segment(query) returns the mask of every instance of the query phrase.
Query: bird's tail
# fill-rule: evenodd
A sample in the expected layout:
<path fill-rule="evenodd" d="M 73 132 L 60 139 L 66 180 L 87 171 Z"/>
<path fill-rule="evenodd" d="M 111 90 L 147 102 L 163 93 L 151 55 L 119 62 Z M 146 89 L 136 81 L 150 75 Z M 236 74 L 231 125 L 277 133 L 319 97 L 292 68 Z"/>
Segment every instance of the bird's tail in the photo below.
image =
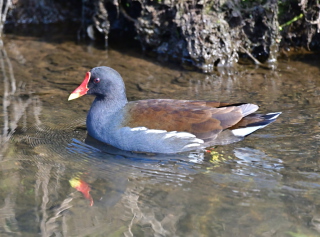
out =
<path fill-rule="evenodd" d="M 273 113 L 269 113 L 264 115 L 258 114 L 253 114 L 249 115 L 241 120 L 240 122 L 231 128 L 230 128 L 232 132 L 235 136 L 244 137 L 252 133 L 257 130 L 265 127 L 269 124 L 275 121 L 277 118 L 281 113 L 282 112 L 275 112 Z"/>

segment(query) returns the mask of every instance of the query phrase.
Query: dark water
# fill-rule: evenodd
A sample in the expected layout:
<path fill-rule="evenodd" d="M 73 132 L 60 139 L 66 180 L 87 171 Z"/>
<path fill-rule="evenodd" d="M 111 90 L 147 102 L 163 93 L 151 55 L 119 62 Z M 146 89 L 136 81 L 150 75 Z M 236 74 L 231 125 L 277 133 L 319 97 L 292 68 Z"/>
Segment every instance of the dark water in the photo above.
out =
<path fill-rule="evenodd" d="M 319 169 L 320 117 L 319 106 L 320 102 L 319 57 L 311 54 L 301 58 L 280 61 L 273 69 L 249 67 L 240 67 L 235 70 L 218 70 L 212 75 L 184 71 L 169 64 L 163 65 L 127 49 L 110 50 L 106 51 L 90 45 L 78 44 L 67 38 L 31 37 L 6 35 L 0 57 L 1 74 L 0 87 L 1 104 L 0 125 L 1 132 L 0 179 L 0 236 L 227 236 L 263 236 L 320 236 L 320 176 Z M 233 102 L 247 102 L 259 104 L 261 112 L 284 112 L 277 121 L 236 144 L 216 147 L 211 154 L 187 153 L 168 156 L 164 155 L 136 154 L 86 142 L 85 117 L 93 97 L 85 97 L 68 102 L 68 94 L 82 82 L 86 71 L 97 65 L 111 66 L 120 72 L 125 80 L 129 100 L 152 98 L 197 99 Z"/>

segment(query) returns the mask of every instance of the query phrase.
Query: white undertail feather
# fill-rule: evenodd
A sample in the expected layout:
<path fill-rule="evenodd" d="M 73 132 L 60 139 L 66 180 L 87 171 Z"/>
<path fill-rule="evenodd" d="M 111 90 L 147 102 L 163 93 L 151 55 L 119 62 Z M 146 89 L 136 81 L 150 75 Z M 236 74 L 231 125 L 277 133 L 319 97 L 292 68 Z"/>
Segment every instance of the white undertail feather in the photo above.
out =
<path fill-rule="evenodd" d="M 269 118 L 269 120 L 273 119 L 273 120 L 279 117 L 282 112 L 274 112 L 272 113 L 265 114 L 269 116 L 271 115 L 275 115 L 273 117 Z"/>
<path fill-rule="evenodd" d="M 265 127 L 274 121 L 281 113 L 282 112 L 276 112 L 272 113 L 269 113 L 264 116 L 270 116 L 272 117 L 267 117 L 269 118 L 265 120 L 263 124 L 255 126 L 249 126 L 244 128 L 240 128 L 232 130 L 232 133 L 236 136 L 243 137 L 248 135 L 256 131 L 257 130 Z"/>
<path fill-rule="evenodd" d="M 240 128 L 232 130 L 232 133 L 236 136 L 243 137 L 248 135 L 259 129 L 263 128 L 264 127 L 268 125 L 264 125 L 262 126 L 258 126 L 250 127 Z"/>

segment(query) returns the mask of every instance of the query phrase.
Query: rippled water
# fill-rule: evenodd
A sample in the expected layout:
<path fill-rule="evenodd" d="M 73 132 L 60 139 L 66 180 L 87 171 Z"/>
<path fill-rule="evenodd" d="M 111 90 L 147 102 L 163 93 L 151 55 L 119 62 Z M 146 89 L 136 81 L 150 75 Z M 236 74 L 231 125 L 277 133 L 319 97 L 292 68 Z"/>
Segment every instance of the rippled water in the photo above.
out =
<path fill-rule="evenodd" d="M 1 76 L 0 86 L 2 103 L 0 117 L 1 140 L 0 173 L 0 236 L 7 236 L 235 236 L 320 236 L 320 218 L 319 129 L 320 115 L 318 107 L 320 102 L 319 56 L 311 54 L 301 58 L 280 61 L 273 70 L 251 66 L 241 67 L 234 70 L 219 70 L 213 75 L 185 71 L 170 64 L 161 64 L 128 48 L 104 50 L 89 44 L 77 44 L 71 37 L 28 37 L 15 35 L 6 35 L 0 57 Z M 68 102 L 68 94 L 82 82 L 86 71 L 97 65 L 111 66 L 120 72 L 125 80 L 129 100 L 152 98 L 197 99 L 233 102 L 247 102 L 259 104 L 261 112 L 284 112 L 277 121 L 264 129 L 258 131 L 239 143 L 217 147 L 210 153 L 187 153 L 172 155 L 155 155 L 126 152 L 86 139 L 85 117 L 93 98 L 88 96 Z"/>

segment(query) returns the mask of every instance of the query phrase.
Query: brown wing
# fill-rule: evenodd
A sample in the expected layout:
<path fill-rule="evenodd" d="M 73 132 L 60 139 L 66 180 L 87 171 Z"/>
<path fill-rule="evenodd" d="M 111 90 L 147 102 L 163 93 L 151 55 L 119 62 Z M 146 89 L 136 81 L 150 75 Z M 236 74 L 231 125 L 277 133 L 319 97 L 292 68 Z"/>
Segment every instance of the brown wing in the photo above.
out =
<path fill-rule="evenodd" d="M 212 138 L 222 131 L 224 129 L 232 126 L 239 122 L 242 118 L 242 114 L 241 109 L 226 103 L 198 101 L 176 100 L 168 100 L 156 99 L 154 100 L 145 100 L 130 102 L 125 106 L 125 114 L 126 120 L 121 125 L 131 127 L 146 127 L 150 129 L 155 129 L 171 131 L 183 131 L 192 133 L 202 139 Z"/>

